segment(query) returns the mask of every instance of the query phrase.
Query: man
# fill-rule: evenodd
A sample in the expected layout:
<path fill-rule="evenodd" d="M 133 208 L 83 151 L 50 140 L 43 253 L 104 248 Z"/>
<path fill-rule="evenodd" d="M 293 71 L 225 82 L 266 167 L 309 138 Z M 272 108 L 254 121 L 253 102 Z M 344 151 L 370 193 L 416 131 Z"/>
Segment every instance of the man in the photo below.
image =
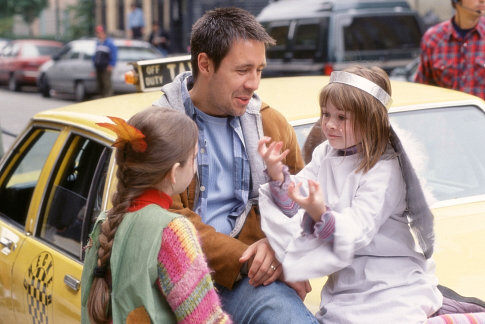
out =
<path fill-rule="evenodd" d="M 167 56 L 168 55 L 170 50 L 169 47 L 169 35 L 165 30 L 161 29 L 157 21 L 154 21 L 152 25 L 152 30 L 149 36 L 148 41 L 149 42 L 157 48 L 163 55 L 163 56 Z"/>
<path fill-rule="evenodd" d="M 239 8 L 221 8 L 208 12 L 194 24 L 191 37 L 191 56 L 192 72 L 184 72 L 162 88 L 164 95 L 153 104 L 181 110 L 194 119 L 199 128 L 198 172 L 187 191 L 178 197 L 174 197 L 173 211 L 183 214 L 191 220 L 197 229 L 210 267 L 215 271 L 214 275 L 224 307 L 236 323 L 315 323 L 316 319 L 305 307 L 302 300 L 310 289 L 308 282 L 283 283 L 282 269 L 261 229 L 257 201 L 259 185 L 266 182 L 265 167 L 257 152 L 258 140 L 264 135 L 285 143 L 283 149 L 290 149 L 285 162 L 293 173 L 302 168 L 303 164 L 294 131 L 281 114 L 261 101 L 254 91 L 258 88 L 262 71 L 265 66 L 265 48 L 275 42 L 251 14 Z"/>
<path fill-rule="evenodd" d="M 145 26 L 144 17 L 144 15 L 142 9 L 137 6 L 135 2 L 130 5 L 131 11 L 128 16 L 128 27 L 131 33 L 131 38 L 136 39 L 142 39 L 143 35 L 143 30 Z"/>
<path fill-rule="evenodd" d="M 95 29 L 97 39 L 95 51 L 93 58 L 93 62 L 96 70 L 96 74 L 98 89 L 102 97 L 111 96 L 113 91 L 112 89 L 111 74 L 117 60 L 117 48 L 112 39 L 107 37 L 106 33 L 102 25 L 98 25 Z"/>
<path fill-rule="evenodd" d="M 433 26 L 424 35 L 421 42 L 421 61 L 414 81 L 458 90 L 478 96 L 485 100 L 485 20 L 482 16 L 485 12 L 485 0 L 452 0 L 452 5 L 457 12 L 452 19 Z"/>

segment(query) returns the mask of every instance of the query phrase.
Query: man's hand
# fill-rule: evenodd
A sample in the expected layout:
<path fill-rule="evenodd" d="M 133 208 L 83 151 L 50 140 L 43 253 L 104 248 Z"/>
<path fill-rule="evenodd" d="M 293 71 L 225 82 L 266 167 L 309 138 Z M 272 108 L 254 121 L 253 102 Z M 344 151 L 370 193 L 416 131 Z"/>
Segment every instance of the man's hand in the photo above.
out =
<path fill-rule="evenodd" d="M 113 66 L 109 65 L 107 67 L 107 71 L 111 72 L 113 70 Z"/>
<path fill-rule="evenodd" d="M 239 260 L 242 263 L 248 261 L 249 267 L 248 275 L 250 284 L 255 287 L 256 287 L 262 284 L 267 285 L 273 282 L 282 275 L 282 268 L 276 258 L 273 250 L 268 242 L 267 238 L 262 238 L 248 247 Z"/>
<path fill-rule="evenodd" d="M 307 294 L 307 293 L 311 292 L 312 289 L 310 284 L 308 280 L 304 281 L 294 282 L 288 282 L 284 281 L 288 286 L 294 289 L 302 300 L 303 301 L 304 301 Z"/>

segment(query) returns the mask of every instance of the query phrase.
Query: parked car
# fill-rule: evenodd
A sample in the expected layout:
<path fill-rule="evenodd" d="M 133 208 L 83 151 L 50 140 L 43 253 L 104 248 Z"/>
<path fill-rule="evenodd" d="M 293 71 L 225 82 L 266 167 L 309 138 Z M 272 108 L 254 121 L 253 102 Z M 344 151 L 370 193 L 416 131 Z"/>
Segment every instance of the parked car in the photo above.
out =
<path fill-rule="evenodd" d="M 0 162 L 0 297 L 0 312 L 4 323 L 60 322 L 80 322 L 80 284 L 83 261 L 83 249 L 98 213 L 111 207 L 109 198 L 116 186 L 116 170 L 112 145 L 116 135 L 105 128 L 97 126 L 97 122 L 109 121 L 107 115 L 127 119 L 138 111 L 147 107 L 160 96 L 160 92 L 147 92 L 110 97 L 76 104 L 36 114 Z M 485 101 L 461 92 L 419 84 L 392 81 L 394 103 L 391 108 L 392 124 L 400 129 L 401 134 L 408 133 L 414 141 L 404 141 L 420 175 L 426 180 L 428 189 L 435 198 L 432 207 L 434 213 L 437 239 L 434 257 L 440 283 L 466 295 L 485 299 L 485 259 L 480 256 L 485 245 L 485 137 Z M 310 129 L 319 116 L 318 93 L 328 81 L 328 77 L 319 76 L 262 79 L 258 92 L 264 100 L 281 111 L 296 130 L 301 145 Z M 312 279 L 313 291 L 307 297 L 305 303 L 311 310 L 316 311 L 320 302 L 319 292 L 325 278 Z"/>
<path fill-rule="evenodd" d="M 46 97 L 50 96 L 51 90 L 60 93 L 74 94 L 75 101 L 83 101 L 87 96 L 98 93 L 96 78 L 96 74 L 92 60 L 95 50 L 96 39 L 82 39 L 69 42 L 58 55 L 41 67 L 41 72 L 39 78 L 39 91 Z M 116 65 L 112 73 L 112 84 L 114 93 L 120 93 L 135 92 L 136 88 L 133 85 L 125 83 L 125 73 L 133 68 L 129 63 L 130 62 L 160 58 L 164 56 L 153 46 L 147 42 L 139 40 L 121 39 L 114 39 L 114 43 L 118 48 L 118 57 Z"/>
<path fill-rule="evenodd" d="M 8 45 L 9 40 L 5 38 L 0 38 L 0 55 L 1 57 L 1 53 L 3 48 L 7 43 Z"/>
<path fill-rule="evenodd" d="M 420 53 L 420 40 L 424 30 L 422 20 L 416 11 L 412 10 L 406 1 L 398 0 L 370 0 L 366 1 L 348 0 L 283 0 L 272 2 L 260 12 L 257 18 L 276 41 L 276 46 L 270 47 L 267 52 L 268 65 L 262 76 L 315 75 L 324 74 L 329 75 L 332 70 L 342 70 L 348 65 L 377 65 L 389 72 L 396 67 L 404 66 Z"/>
<path fill-rule="evenodd" d="M 5 45 L 1 51 L 0 60 L 0 82 L 8 83 L 9 89 L 13 91 L 19 91 L 22 85 L 36 85 L 38 75 L 40 66 L 48 60 L 58 51 L 60 50 L 63 44 L 56 41 L 29 39 L 24 39 L 20 40 L 14 40 Z"/>

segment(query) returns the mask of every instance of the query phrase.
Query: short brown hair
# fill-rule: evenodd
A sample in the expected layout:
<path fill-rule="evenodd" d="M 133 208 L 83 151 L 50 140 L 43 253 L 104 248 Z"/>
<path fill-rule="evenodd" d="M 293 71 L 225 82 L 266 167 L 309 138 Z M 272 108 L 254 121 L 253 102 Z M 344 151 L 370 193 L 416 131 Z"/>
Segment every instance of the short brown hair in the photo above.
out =
<path fill-rule="evenodd" d="M 205 52 L 214 63 L 216 72 L 224 57 L 226 56 L 234 42 L 239 39 L 255 40 L 262 42 L 267 46 L 275 44 L 275 40 L 269 36 L 260 23 L 256 21 L 255 17 L 248 12 L 239 8 L 232 7 L 228 8 L 218 8 L 207 12 L 199 19 L 193 25 L 190 43 L 192 71 L 194 80 L 196 80 L 198 75 L 198 55 Z"/>
<path fill-rule="evenodd" d="M 390 125 L 387 108 L 373 96 L 359 89 L 349 85 L 340 83 L 331 83 L 324 87 L 320 94 L 319 102 L 321 107 L 326 106 L 327 102 L 330 102 L 339 109 L 352 113 L 354 122 L 353 127 L 354 134 L 360 134 L 362 138 L 362 161 L 359 165 L 356 171 L 363 171 L 364 173 L 371 169 L 378 161 L 386 149 L 389 142 L 390 132 Z M 358 75 L 367 79 L 378 85 L 391 96 L 391 88 L 390 81 L 386 73 L 381 68 L 377 67 L 366 68 L 359 66 L 354 66 L 344 70 L 344 71 Z"/>

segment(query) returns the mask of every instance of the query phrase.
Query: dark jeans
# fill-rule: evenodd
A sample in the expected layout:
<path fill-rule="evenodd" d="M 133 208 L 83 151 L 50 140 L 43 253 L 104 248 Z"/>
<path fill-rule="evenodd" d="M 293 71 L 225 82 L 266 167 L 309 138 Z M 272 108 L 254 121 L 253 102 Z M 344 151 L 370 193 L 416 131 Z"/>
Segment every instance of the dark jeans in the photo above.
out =
<path fill-rule="evenodd" d="M 106 69 L 102 70 L 97 70 L 96 77 L 97 75 L 97 83 L 99 92 L 103 98 L 104 97 L 111 96 L 113 92 L 111 78 L 111 72 Z"/>
<path fill-rule="evenodd" d="M 134 27 L 130 30 L 132 30 L 132 38 L 135 39 L 142 39 L 142 27 Z"/>

